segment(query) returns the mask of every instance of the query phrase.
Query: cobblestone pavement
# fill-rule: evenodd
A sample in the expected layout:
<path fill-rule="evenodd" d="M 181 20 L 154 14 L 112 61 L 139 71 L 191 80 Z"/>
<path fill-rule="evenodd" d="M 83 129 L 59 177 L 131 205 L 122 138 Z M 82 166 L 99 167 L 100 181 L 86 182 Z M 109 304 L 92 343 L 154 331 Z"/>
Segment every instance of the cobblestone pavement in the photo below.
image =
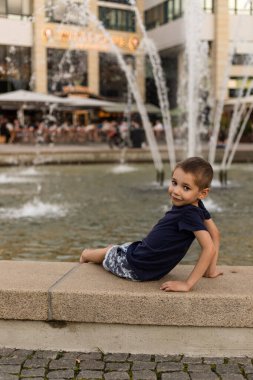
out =
<path fill-rule="evenodd" d="M 213 380 L 217 379 L 224 380 L 253 380 L 253 359 L 246 357 L 221 358 L 189 357 L 182 355 L 167 356 L 155 355 L 137 355 L 125 353 L 104 354 L 100 352 L 83 353 L 79 352 L 69 352 L 20 350 L 10 349 L 0 349 L 0 380 L 52 380 L 56 379 L 61 380 L 94 380 L 96 379 L 105 380 Z"/>

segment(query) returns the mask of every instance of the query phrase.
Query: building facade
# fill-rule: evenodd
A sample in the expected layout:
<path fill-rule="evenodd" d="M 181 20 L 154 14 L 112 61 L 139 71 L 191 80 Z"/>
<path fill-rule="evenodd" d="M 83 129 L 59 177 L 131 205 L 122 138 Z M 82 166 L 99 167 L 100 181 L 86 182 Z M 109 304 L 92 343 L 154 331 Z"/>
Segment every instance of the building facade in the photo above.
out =
<path fill-rule="evenodd" d="M 135 16 L 127 0 L 110 1 L 91 0 L 89 6 L 93 21 L 85 16 L 83 0 L 60 1 L 56 0 L 1 0 L 0 7 L 0 93 L 20 89 L 31 89 L 38 92 L 60 94 L 71 91 L 81 95 L 85 92 L 113 100 L 126 101 L 127 93 L 127 85 L 125 77 L 119 66 L 115 56 L 112 51 L 105 34 L 109 32 L 114 44 L 119 48 L 125 60 L 134 67 L 137 73 L 136 77 L 143 97 L 145 92 L 145 79 L 143 70 L 144 58 L 138 49 L 140 41 L 140 31 L 136 23 Z M 144 0 L 137 0 L 138 8 L 143 12 Z M 106 29 L 101 29 L 96 22 L 102 22 Z"/>
<path fill-rule="evenodd" d="M 253 79 L 253 66 L 251 58 L 253 54 L 253 6 L 251 1 L 237 0 L 199 0 L 204 11 L 200 39 L 208 43 L 213 97 L 217 101 L 222 97 L 223 87 L 225 84 L 225 98 L 236 97 L 240 91 L 243 78 L 247 76 L 247 80 L 244 84 L 243 92 L 246 93 L 251 80 Z M 185 0 L 145 0 L 145 21 L 149 36 L 154 40 L 159 52 L 163 65 L 165 76 L 169 90 L 168 94 L 172 108 L 176 107 L 177 101 L 177 91 L 180 80 L 183 74 L 183 55 L 185 47 L 186 37 L 188 32 L 184 17 Z M 155 96 L 152 92 L 153 84 L 151 74 L 147 90 L 147 95 L 151 98 Z M 228 69 L 228 75 L 225 74 Z M 227 76 L 227 80 L 223 79 Z"/>

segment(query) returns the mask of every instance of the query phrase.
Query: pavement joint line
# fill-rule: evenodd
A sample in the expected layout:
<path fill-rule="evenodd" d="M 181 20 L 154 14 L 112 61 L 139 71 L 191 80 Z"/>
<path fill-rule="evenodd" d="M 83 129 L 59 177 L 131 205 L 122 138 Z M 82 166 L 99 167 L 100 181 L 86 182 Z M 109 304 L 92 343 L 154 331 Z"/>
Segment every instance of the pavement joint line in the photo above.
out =
<path fill-rule="evenodd" d="M 73 272 L 79 268 L 81 264 L 80 263 L 76 263 L 71 269 L 64 274 L 50 286 L 47 292 L 48 298 L 48 316 L 47 320 L 50 321 L 54 320 L 53 319 L 52 300 L 52 292 L 54 288 Z"/>

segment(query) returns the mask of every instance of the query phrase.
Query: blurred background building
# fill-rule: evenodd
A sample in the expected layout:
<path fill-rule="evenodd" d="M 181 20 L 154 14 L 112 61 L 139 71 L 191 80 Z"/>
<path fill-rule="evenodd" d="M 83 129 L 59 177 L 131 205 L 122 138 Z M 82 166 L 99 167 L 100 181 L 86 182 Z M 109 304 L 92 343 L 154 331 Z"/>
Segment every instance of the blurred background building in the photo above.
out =
<path fill-rule="evenodd" d="M 81 95 L 92 94 L 116 101 L 127 101 L 127 83 L 114 55 L 110 51 L 110 47 L 104 36 L 83 17 L 81 12 L 82 0 L 61 1 L 55 0 L 0 0 L 0 93 L 21 89 L 29 89 L 44 93 L 64 94 L 70 92 Z M 208 41 L 214 99 L 219 99 L 225 68 L 227 64 L 229 47 L 236 35 L 236 28 L 240 22 L 240 35 L 229 71 L 229 80 L 227 84 L 227 97 L 235 97 L 241 85 L 243 75 L 248 75 L 248 83 L 253 77 L 253 66 L 249 64 L 248 56 L 253 53 L 252 13 L 253 13 L 252 1 L 234 0 L 199 0 L 204 10 L 204 19 L 201 31 L 201 39 Z M 149 36 L 154 40 L 160 55 L 166 79 L 171 109 L 177 107 L 177 93 L 179 80 L 182 70 L 182 59 L 186 33 L 183 16 L 184 0 L 137 0 L 137 6 L 143 17 Z M 136 77 L 143 95 L 148 103 L 158 104 L 154 81 L 149 62 L 144 57 L 139 46 L 142 37 L 133 11 L 127 0 L 90 0 L 90 8 L 110 33 L 116 45 L 120 47 L 125 57 L 136 71 Z"/>

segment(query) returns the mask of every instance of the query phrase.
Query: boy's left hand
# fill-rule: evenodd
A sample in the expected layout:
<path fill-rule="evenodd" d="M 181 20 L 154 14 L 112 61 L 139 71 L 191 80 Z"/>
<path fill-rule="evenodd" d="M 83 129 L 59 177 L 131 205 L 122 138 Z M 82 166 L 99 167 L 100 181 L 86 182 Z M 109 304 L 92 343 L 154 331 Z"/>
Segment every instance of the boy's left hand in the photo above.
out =
<path fill-rule="evenodd" d="M 190 287 L 186 281 L 170 281 L 163 283 L 160 288 L 162 290 L 166 291 L 166 292 L 170 291 L 181 292 L 186 292 L 190 290 Z"/>

